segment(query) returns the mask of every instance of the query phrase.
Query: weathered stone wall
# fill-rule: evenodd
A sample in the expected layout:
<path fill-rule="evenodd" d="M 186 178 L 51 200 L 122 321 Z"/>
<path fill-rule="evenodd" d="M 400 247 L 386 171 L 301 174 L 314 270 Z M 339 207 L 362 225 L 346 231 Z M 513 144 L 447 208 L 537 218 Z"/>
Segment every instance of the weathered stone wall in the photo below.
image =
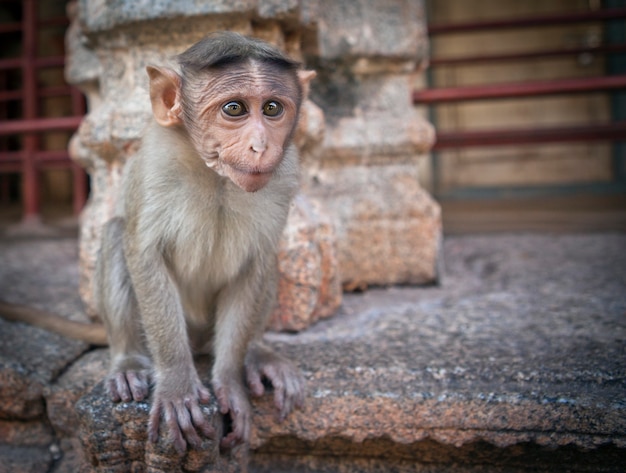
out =
<path fill-rule="evenodd" d="M 310 101 L 305 104 L 296 142 L 300 149 L 303 172 L 302 192 L 290 217 L 280 257 L 283 280 L 272 328 L 298 330 L 320 317 L 330 315 L 341 301 L 340 281 L 347 288 L 360 288 L 371 284 L 424 283 L 435 281 L 441 229 L 439 207 L 417 184 L 417 163 L 432 144 L 434 132 L 411 102 L 411 87 L 425 60 L 427 41 L 421 0 L 357 1 L 253 0 L 197 2 L 166 1 L 150 2 L 80 0 L 74 13 L 75 19 L 68 35 L 67 79 L 82 88 L 88 96 L 90 111 L 71 143 L 71 155 L 88 169 L 92 178 L 92 194 L 81 223 L 82 297 L 93 312 L 91 280 L 102 225 L 112 214 L 123 165 L 136 151 L 150 113 L 145 66 L 176 54 L 211 31 L 231 30 L 259 37 L 273 43 L 318 72 Z"/>
<path fill-rule="evenodd" d="M 313 87 L 312 99 L 324 110 L 327 123 L 323 151 L 305 183 L 307 193 L 322 202 L 336 224 L 339 259 L 344 287 L 353 288 L 374 284 L 425 283 L 436 280 L 441 225 L 440 208 L 418 184 L 417 164 L 433 144 L 434 131 L 411 101 L 412 89 L 426 62 L 428 41 L 422 1 L 412 0 L 379 1 L 375 0 L 340 1 L 320 0 L 315 40 L 303 44 L 306 59 L 320 74 Z"/>

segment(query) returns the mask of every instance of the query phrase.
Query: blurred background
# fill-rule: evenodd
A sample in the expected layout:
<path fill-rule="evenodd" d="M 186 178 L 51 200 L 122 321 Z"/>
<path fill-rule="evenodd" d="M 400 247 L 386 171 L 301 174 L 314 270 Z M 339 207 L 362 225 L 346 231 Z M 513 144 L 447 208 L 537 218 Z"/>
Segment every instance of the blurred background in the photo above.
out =
<path fill-rule="evenodd" d="M 420 164 L 420 181 L 443 206 L 444 233 L 541 230 L 562 231 L 626 230 L 626 170 L 624 141 L 626 137 L 626 0 L 425 0 L 431 51 L 426 84 L 416 84 L 415 105 L 426 107 L 439 137 L 429 159 Z M 4 0 L 0 4 L 0 225 L 4 226 L 31 219 L 52 222 L 75 217 L 87 199 L 89 182 L 84 172 L 68 158 L 67 145 L 86 109 L 82 94 L 64 82 L 64 35 L 69 24 L 66 1 Z"/>

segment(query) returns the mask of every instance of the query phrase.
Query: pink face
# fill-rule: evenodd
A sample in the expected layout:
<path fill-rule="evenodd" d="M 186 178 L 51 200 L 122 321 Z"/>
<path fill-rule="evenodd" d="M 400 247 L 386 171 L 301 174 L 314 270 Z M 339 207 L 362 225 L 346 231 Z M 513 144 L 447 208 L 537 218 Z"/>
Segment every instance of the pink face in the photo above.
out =
<path fill-rule="evenodd" d="M 269 66 L 252 62 L 248 64 L 234 66 L 221 73 L 207 72 L 206 80 L 199 84 L 192 84 L 184 91 L 188 96 L 185 101 L 194 107 L 192 120 L 185 120 L 192 142 L 207 166 L 222 176 L 227 177 L 239 187 L 247 192 L 256 192 L 267 184 L 281 161 L 286 146 L 293 132 L 296 122 L 300 97 L 296 77 L 292 81 L 284 72 Z"/>

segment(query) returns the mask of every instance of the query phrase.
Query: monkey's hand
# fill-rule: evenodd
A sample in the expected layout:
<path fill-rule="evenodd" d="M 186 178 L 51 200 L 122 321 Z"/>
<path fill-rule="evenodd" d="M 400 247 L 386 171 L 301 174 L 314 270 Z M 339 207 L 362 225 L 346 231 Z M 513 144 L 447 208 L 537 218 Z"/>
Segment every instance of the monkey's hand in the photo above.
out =
<path fill-rule="evenodd" d="M 224 415 L 229 415 L 229 419 L 231 426 L 231 430 L 224 433 L 226 433 L 220 444 L 222 449 L 230 449 L 241 443 L 246 443 L 249 439 L 251 416 L 251 408 L 245 388 L 239 380 L 239 377 L 235 375 L 216 376 L 213 381 L 213 386 L 217 399 L 220 411 Z"/>
<path fill-rule="evenodd" d="M 265 393 L 265 380 L 270 382 L 274 392 L 274 402 L 277 412 L 279 421 L 284 420 L 294 407 L 301 408 L 304 402 L 305 382 L 299 370 L 291 362 L 277 354 L 271 349 L 257 342 L 250 346 L 246 359 L 246 375 L 249 388 L 253 396 L 260 397 Z"/>
<path fill-rule="evenodd" d="M 161 380 L 157 383 L 149 419 L 148 432 L 150 441 L 157 443 L 159 436 L 159 427 L 162 420 L 177 451 L 182 455 L 186 450 L 188 444 L 195 448 L 199 448 L 202 442 L 198 432 L 209 438 L 214 438 L 215 432 L 211 422 L 204 416 L 200 407 L 200 403 L 207 404 L 211 398 L 209 390 L 203 386 L 199 379 L 190 381 L 186 379 L 179 379 L 175 375 L 166 380 Z"/>

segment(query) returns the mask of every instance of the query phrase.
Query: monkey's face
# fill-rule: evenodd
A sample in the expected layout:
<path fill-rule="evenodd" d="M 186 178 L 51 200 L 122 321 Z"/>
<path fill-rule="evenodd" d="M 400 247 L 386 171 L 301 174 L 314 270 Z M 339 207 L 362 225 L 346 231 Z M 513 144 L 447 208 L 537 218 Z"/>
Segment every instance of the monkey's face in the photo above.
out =
<path fill-rule="evenodd" d="M 190 87 L 186 104 L 191 103 L 194 110 L 191 116 L 186 112 L 184 120 L 194 146 L 208 167 L 231 181 L 246 192 L 256 192 L 268 183 L 281 161 L 286 147 L 290 140 L 296 124 L 301 94 L 295 74 L 287 74 L 270 66 L 253 63 L 247 65 L 233 66 L 220 73 L 207 73 L 206 82 Z"/>

